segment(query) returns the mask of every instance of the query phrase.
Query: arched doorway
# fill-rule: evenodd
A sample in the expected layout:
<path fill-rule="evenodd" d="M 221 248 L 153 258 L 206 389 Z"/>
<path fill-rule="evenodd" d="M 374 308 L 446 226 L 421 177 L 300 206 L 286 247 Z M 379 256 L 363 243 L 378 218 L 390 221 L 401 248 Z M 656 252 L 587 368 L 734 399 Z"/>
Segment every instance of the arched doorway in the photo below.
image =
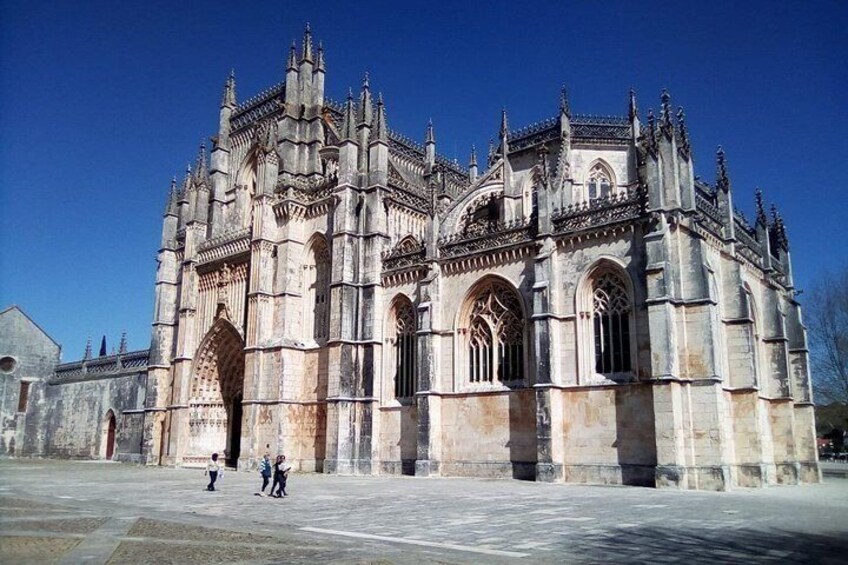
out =
<path fill-rule="evenodd" d="M 213 325 L 200 345 L 194 364 L 189 407 L 190 459 L 204 460 L 216 452 L 222 455 L 228 466 L 237 466 L 242 436 L 244 369 L 244 344 L 240 334 L 232 324 L 220 317 Z"/>
<path fill-rule="evenodd" d="M 113 458 L 114 453 L 116 430 L 116 419 L 112 410 L 109 410 L 105 418 L 104 425 L 105 429 L 104 448 L 104 452 L 105 459 L 110 460 Z"/>

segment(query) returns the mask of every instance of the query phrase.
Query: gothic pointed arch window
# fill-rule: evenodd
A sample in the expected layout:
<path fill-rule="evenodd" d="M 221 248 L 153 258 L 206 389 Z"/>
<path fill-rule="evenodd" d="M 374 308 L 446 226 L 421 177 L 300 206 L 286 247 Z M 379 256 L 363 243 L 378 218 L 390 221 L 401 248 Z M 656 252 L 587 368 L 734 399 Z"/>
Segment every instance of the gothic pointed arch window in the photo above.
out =
<path fill-rule="evenodd" d="M 465 336 L 464 344 L 468 382 L 472 384 L 522 381 L 524 377 L 525 324 L 520 296 L 510 285 L 499 279 L 489 279 L 477 286 L 466 305 L 463 325 L 460 333 Z"/>
<path fill-rule="evenodd" d="M 587 189 L 586 196 L 589 201 L 608 197 L 613 193 L 614 187 L 613 178 L 610 168 L 604 163 L 600 161 L 593 165 L 589 171 L 586 184 Z"/>
<path fill-rule="evenodd" d="M 632 371 L 631 354 L 631 317 L 632 307 L 626 283 L 618 273 L 607 271 L 598 277 L 593 283 L 593 312 L 592 317 L 594 344 L 595 373 L 606 375 L 626 373 Z"/>
<path fill-rule="evenodd" d="M 412 303 L 408 298 L 401 296 L 395 300 L 391 310 L 388 332 L 394 389 L 394 396 L 398 399 L 408 399 L 413 397 L 416 391 L 416 332 L 417 328 L 415 311 Z"/>
<path fill-rule="evenodd" d="M 579 380 L 585 384 L 597 384 L 607 382 L 627 382 L 636 379 L 636 352 L 635 323 L 636 317 L 631 280 L 624 268 L 615 261 L 603 259 L 590 268 L 581 280 L 576 297 L 579 316 L 578 332 L 579 356 Z"/>
<path fill-rule="evenodd" d="M 303 281 L 304 285 L 303 303 L 304 307 L 304 337 L 308 340 L 313 340 L 319 343 L 325 342 L 328 336 L 330 291 L 329 287 L 330 271 L 330 253 L 325 239 L 320 236 L 316 236 L 309 247 L 307 253 L 307 259 L 304 265 Z"/>

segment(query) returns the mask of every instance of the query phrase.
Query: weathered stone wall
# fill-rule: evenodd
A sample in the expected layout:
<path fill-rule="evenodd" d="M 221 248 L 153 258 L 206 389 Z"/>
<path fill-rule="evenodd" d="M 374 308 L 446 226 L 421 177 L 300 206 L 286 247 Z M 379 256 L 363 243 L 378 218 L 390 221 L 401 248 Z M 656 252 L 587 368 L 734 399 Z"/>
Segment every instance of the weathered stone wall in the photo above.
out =
<path fill-rule="evenodd" d="M 417 408 L 416 404 L 402 405 L 396 402 L 393 405 L 380 407 L 380 431 L 378 441 L 378 459 L 380 472 L 388 474 L 414 474 L 417 451 L 418 421 Z"/>
<path fill-rule="evenodd" d="M 10 456 L 33 451 L 38 444 L 25 432 L 28 421 L 32 422 L 31 409 L 42 382 L 51 375 L 59 357 L 61 348 L 28 317 L 18 307 L 12 306 L 0 313 L 0 357 L 3 361 L 3 365 L 0 369 L 0 456 Z M 25 411 L 19 412 L 21 381 L 29 383 L 29 397 Z"/>
<path fill-rule="evenodd" d="M 535 472 L 536 454 L 535 397 L 532 388 L 499 392 L 462 394 L 443 397 L 441 402 L 442 438 L 442 451 L 441 471 L 443 475 L 533 478 Z"/>
<path fill-rule="evenodd" d="M 652 386 L 645 384 L 631 384 L 600 387 L 574 388 L 560 391 L 563 404 L 561 424 L 564 438 L 563 455 L 564 477 L 567 482 L 606 484 L 626 484 L 653 485 L 654 470 L 657 460 Z"/>
<path fill-rule="evenodd" d="M 38 395 L 27 423 L 28 454 L 52 457 L 83 459 L 103 459 L 106 455 L 107 414 L 111 410 L 115 416 L 116 422 L 115 450 L 113 460 L 140 462 L 143 433 L 143 413 L 146 372 L 137 372 L 105 378 L 76 379 L 66 383 L 46 382 L 39 387 Z"/>

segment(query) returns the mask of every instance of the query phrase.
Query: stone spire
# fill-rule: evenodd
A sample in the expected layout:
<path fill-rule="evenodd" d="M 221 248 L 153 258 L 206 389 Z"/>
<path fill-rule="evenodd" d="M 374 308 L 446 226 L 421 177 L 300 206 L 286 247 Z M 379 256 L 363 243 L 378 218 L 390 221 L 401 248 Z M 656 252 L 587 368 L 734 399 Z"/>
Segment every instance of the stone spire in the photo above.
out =
<path fill-rule="evenodd" d="M 309 23 L 307 23 L 304 32 L 303 40 L 302 57 L 301 61 L 306 61 L 311 62 L 313 61 L 311 28 Z"/>
<path fill-rule="evenodd" d="M 680 148 L 687 158 L 691 151 L 690 143 L 685 122 L 685 114 L 683 108 L 679 106 L 676 114 L 678 131 L 681 144 Z"/>
<path fill-rule="evenodd" d="M 756 212 L 756 220 L 757 224 L 766 227 L 767 225 L 767 219 L 764 206 L 763 199 L 763 194 L 760 188 L 757 188 L 755 192 Z"/>
<path fill-rule="evenodd" d="M 354 110 L 353 95 L 351 89 L 349 91 L 345 107 L 341 136 L 343 141 L 356 141 L 355 114 Z"/>
<path fill-rule="evenodd" d="M 186 195 L 188 190 L 191 186 L 192 177 L 192 173 L 191 164 L 187 162 L 186 168 L 186 172 L 182 187 L 183 194 Z"/>
<path fill-rule="evenodd" d="M 324 51 L 322 42 L 319 42 L 317 52 L 316 69 L 320 71 L 326 71 L 326 67 L 325 60 Z"/>
<path fill-rule="evenodd" d="M 569 102 L 567 89 L 564 84 L 561 88 L 560 97 L 559 108 L 561 116 L 571 119 L 571 114 L 570 106 Z"/>
<path fill-rule="evenodd" d="M 649 150 L 656 156 L 657 145 L 656 130 L 656 122 L 654 114 L 652 108 L 649 108 L 647 114 L 648 133 L 647 138 L 647 146 Z"/>
<path fill-rule="evenodd" d="M 99 353 L 99 356 L 102 357 L 106 356 L 107 354 L 106 338 L 104 334 L 102 337 Z"/>
<path fill-rule="evenodd" d="M 91 338 L 90 335 L 87 339 L 83 360 L 90 360 L 92 357 L 92 345 Z"/>
<path fill-rule="evenodd" d="M 373 123 L 374 137 L 376 141 L 380 141 L 388 144 L 388 131 L 385 112 L 385 108 L 382 95 L 381 93 L 378 94 L 377 109 Z"/>
<path fill-rule="evenodd" d="M 726 163 L 725 153 L 721 145 L 719 145 L 716 152 L 717 169 L 716 178 L 716 184 L 717 188 L 725 193 L 729 192 L 731 186 Z"/>
<path fill-rule="evenodd" d="M 126 330 L 123 330 L 121 336 L 118 350 L 118 354 L 122 355 L 127 353 L 127 337 Z"/>
<path fill-rule="evenodd" d="M 287 71 L 297 71 L 297 54 L 295 42 L 293 41 L 291 45 L 287 62 Z"/>
<path fill-rule="evenodd" d="M 230 73 L 225 83 L 222 99 L 221 106 L 233 109 L 236 107 L 235 75 L 233 69 Z"/>
<path fill-rule="evenodd" d="M 508 143 L 509 129 L 508 124 L 507 113 L 505 108 L 502 109 L 501 123 L 499 132 L 499 136 L 501 147 L 501 156 L 505 159 L 507 154 L 508 148 Z"/>
<path fill-rule="evenodd" d="M 493 138 L 490 138 L 488 143 L 487 164 L 488 167 L 491 167 L 494 163 L 496 159 L 494 144 Z"/>
<path fill-rule="evenodd" d="M 629 100 L 628 117 L 631 122 L 638 118 L 638 111 L 637 106 L 636 95 L 635 91 L 632 87 L 629 91 Z"/>
<path fill-rule="evenodd" d="M 367 71 L 364 76 L 360 95 L 358 112 L 359 124 L 371 125 L 372 121 L 372 112 L 373 112 L 369 78 Z"/>
<path fill-rule="evenodd" d="M 470 157 L 469 168 L 469 176 L 472 183 L 476 180 L 478 173 L 478 164 L 477 160 L 476 147 L 472 145 Z"/>
<path fill-rule="evenodd" d="M 195 178 L 202 181 L 206 179 L 208 175 L 206 147 L 205 140 L 201 140 L 196 161 L 195 170 Z"/>
<path fill-rule="evenodd" d="M 435 162 L 435 146 L 436 144 L 433 124 L 432 119 L 429 118 L 425 134 L 425 160 L 428 167 L 432 167 Z"/>
<path fill-rule="evenodd" d="M 172 179 L 170 187 L 165 211 L 165 215 L 177 215 L 178 198 L 178 194 L 176 180 L 175 175 Z"/>

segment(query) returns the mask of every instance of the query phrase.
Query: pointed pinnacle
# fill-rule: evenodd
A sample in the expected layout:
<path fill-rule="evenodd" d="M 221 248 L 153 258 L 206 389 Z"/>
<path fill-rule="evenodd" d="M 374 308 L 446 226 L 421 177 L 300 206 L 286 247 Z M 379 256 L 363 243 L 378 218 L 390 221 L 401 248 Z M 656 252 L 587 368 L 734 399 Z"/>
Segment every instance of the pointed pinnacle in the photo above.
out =
<path fill-rule="evenodd" d="M 472 145 L 471 152 L 470 161 L 469 166 L 474 167 L 478 166 L 477 165 L 477 156 L 476 149 L 475 145 Z"/>
<path fill-rule="evenodd" d="M 508 125 L 507 112 L 505 108 L 502 108 L 501 124 L 500 129 L 500 137 L 502 140 L 507 138 L 509 132 Z"/>
<path fill-rule="evenodd" d="M 294 41 L 292 42 L 289 53 L 287 64 L 287 70 L 296 70 L 297 66 L 297 56 L 296 45 Z"/>
<path fill-rule="evenodd" d="M 370 89 L 369 77 L 369 73 L 366 71 L 364 74 L 362 86 L 363 90 L 368 89 Z"/>
<path fill-rule="evenodd" d="M 317 59 L 316 63 L 317 69 L 322 71 L 326 70 L 324 55 L 324 51 L 322 42 L 319 42 L 318 46 L 317 55 Z"/>
<path fill-rule="evenodd" d="M 758 186 L 755 192 L 756 214 L 757 222 L 765 226 L 767 225 L 767 221 L 766 214 L 764 209 L 763 196 L 762 190 Z"/>
<path fill-rule="evenodd" d="M 374 128 L 376 131 L 376 139 L 380 141 L 388 142 L 388 132 L 385 113 L 385 106 L 383 100 L 382 93 L 378 93 L 377 110 L 374 119 L 376 123 Z"/>
<path fill-rule="evenodd" d="M 311 28 L 308 22 L 307 22 L 304 33 L 303 44 L 302 61 L 312 62 L 312 45 Z"/>
<path fill-rule="evenodd" d="M 565 85 L 561 86 L 560 99 L 560 103 L 559 105 L 560 113 L 570 118 L 570 107 L 568 99 L 568 94 L 567 89 Z"/>
<path fill-rule="evenodd" d="M 432 118 L 430 118 L 427 125 L 425 139 L 425 143 L 435 143 L 434 128 Z"/>
<path fill-rule="evenodd" d="M 632 122 L 638 115 L 638 113 L 635 90 L 632 87 L 629 91 L 629 118 Z"/>

